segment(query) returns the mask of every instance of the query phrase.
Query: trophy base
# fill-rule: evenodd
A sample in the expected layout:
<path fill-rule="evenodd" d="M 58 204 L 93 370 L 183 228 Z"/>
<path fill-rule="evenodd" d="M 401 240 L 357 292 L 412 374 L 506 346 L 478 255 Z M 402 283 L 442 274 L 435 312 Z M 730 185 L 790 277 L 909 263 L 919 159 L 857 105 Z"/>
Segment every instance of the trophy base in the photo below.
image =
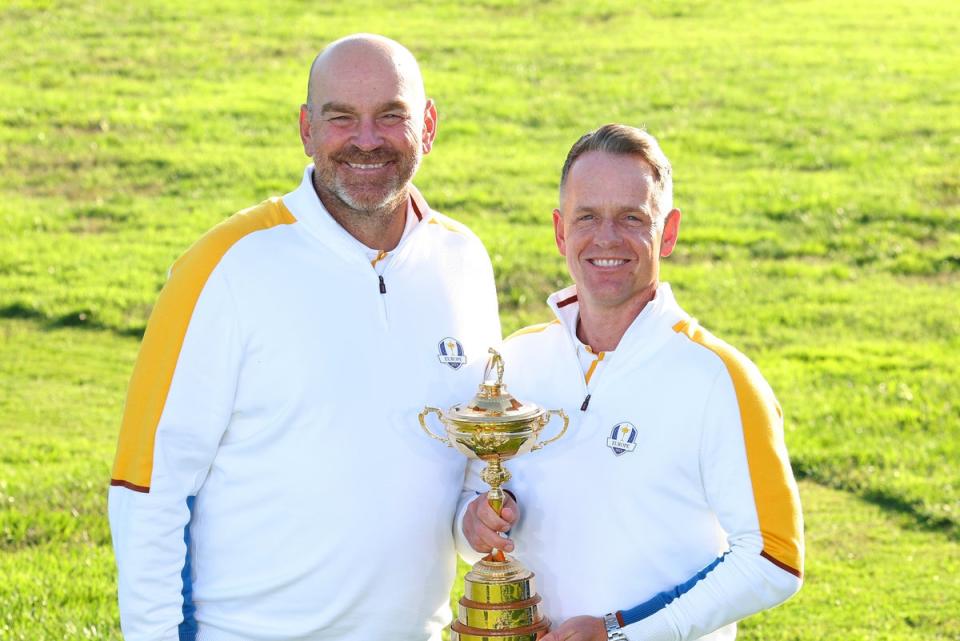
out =
<path fill-rule="evenodd" d="M 510 556 L 505 556 L 503 561 L 494 560 L 488 555 L 476 563 L 465 577 L 465 586 L 464 597 L 471 601 L 492 604 L 514 603 L 532 598 L 536 593 L 534 575 Z"/>
<path fill-rule="evenodd" d="M 451 626 L 451 641 L 537 641 L 549 631 L 550 622 L 540 611 L 540 597 L 536 592 L 534 574 L 507 555 L 501 562 L 488 556 L 476 563 L 465 577 L 464 596 L 460 599 L 458 618 Z"/>
<path fill-rule="evenodd" d="M 543 618 L 539 623 L 521 628 L 498 630 L 489 630 L 471 627 L 456 621 L 450 626 L 450 641 L 536 641 L 543 637 L 548 632 L 550 623 L 548 619 Z"/>

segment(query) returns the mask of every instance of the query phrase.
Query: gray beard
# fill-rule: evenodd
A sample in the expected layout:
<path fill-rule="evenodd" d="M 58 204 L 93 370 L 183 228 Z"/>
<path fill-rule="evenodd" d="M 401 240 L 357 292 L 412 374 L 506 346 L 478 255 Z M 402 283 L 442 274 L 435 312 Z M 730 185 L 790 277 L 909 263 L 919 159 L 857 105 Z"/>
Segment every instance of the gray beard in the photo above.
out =
<path fill-rule="evenodd" d="M 390 193 L 378 203 L 362 203 L 353 198 L 338 180 L 330 190 L 318 180 L 315 172 L 313 179 L 314 189 L 327 211 L 338 224 L 356 237 L 358 231 L 363 230 L 363 234 L 375 237 L 379 233 L 390 227 L 400 206 L 407 198 L 406 185 Z M 406 216 L 402 211 L 401 216 Z"/>
<path fill-rule="evenodd" d="M 373 202 L 362 200 L 353 196 L 349 187 L 343 183 L 334 171 L 331 176 L 333 184 L 327 185 L 322 182 L 315 168 L 313 175 L 313 184 L 318 195 L 324 195 L 334 198 L 341 207 L 337 208 L 342 215 L 357 214 L 363 217 L 389 219 L 393 212 L 406 197 L 407 186 L 417 171 L 423 156 L 418 153 L 413 159 L 410 175 L 402 184 L 403 176 L 398 177 L 398 184 L 391 185 L 383 197 Z"/>
<path fill-rule="evenodd" d="M 348 188 L 337 180 L 332 187 L 331 193 L 344 205 L 351 210 L 359 214 L 367 215 L 373 217 L 386 211 L 392 211 L 404 197 L 404 190 L 399 186 L 395 186 L 382 198 L 378 201 L 372 202 L 362 202 L 352 196 Z"/>

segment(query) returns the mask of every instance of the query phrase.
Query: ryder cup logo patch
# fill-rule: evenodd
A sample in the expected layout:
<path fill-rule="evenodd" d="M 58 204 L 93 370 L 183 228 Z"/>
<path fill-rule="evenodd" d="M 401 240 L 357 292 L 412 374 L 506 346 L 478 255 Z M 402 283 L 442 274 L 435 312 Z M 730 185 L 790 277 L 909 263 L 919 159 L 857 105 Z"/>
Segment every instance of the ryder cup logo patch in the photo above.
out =
<path fill-rule="evenodd" d="M 628 422 L 623 422 L 614 426 L 606 443 L 612 450 L 615 455 L 619 456 L 626 452 L 631 452 L 635 450 L 636 446 L 636 440 L 638 433 L 636 428 Z"/>
<path fill-rule="evenodd" d="M 465 364 L 467 360 L 464 354 L 463 346 L 457 339 L 450 337 L 446 337 L 440 341 L 438 345 L 439 353 L 438 357 L 441 362 L 448 365 L 454 370 L 458 369 Z"/>

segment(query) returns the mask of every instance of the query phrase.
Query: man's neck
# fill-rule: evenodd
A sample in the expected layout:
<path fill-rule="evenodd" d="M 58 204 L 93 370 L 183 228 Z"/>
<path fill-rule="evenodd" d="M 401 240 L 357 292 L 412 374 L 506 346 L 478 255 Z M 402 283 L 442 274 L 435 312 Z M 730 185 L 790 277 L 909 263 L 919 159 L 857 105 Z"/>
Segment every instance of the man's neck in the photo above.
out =
<path fill-rule="evenodd" d="M 610 352 L 616 349 L 621 339 L 637 317 L 656 295 L 656 283 L 640 295 L 622 305 L 611 307 L 592 304 L 589 298 L 578 294 L 579 318 L 576 329 L 577 338 L 595 352 Z"/>
<path fill-rule="evenodd" d="M 402 191 L 395 201 L 382 208 L 370 211 L 358 211 L 350 207 L 334 194 L 321 190 L 314 182 L 314 189 L 324 207 L 334 220 L 352 236 L 369 248 L 385 251 L 391 251 L 400 243 L 406 224 L 409 195 L 406 190 Z"/>

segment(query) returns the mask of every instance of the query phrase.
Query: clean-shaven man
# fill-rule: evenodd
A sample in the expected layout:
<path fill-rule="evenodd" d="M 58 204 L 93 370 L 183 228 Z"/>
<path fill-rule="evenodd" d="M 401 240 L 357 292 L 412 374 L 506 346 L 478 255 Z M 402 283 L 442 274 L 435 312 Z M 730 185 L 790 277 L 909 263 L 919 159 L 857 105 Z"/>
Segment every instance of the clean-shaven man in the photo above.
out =
<path fill-rule="evenodd" d="M 548 407 L 563 407 L 572 419 L 567 435 L 548 448 L 510 462 L 513 478 L 508 485 L 519 500 L 523 517 L 511 500 L 500 518 L 486 505 L 477 465 L 471 463 L 461 507 L 460 549 L 469 557 L 496 548 L 514 549 L 519 560 L 535 573 L 552 630 L 542 641 L 674 641 L 692 639 L 733 639 L 739 619 L 782 602 L 800 589 L 803 569 L 803 538 L 799 498 L 784 443 L 780 405 L 755 366 L 739 352 L 711 334 L 679 307 L 668 284 L 659 282 L 659 263 L 677 244 L 681 213 L 673 207 L 671 166 L 655 139 L 644 131 L 623 125 L 607 125 L 582 137 L 570 151 L 562 171 L 559 208 L 553 212 L 556 240 L 575 284 L 549 297 L 555 320 L 518 331 L 501 347 L 511 394 Z"/>

